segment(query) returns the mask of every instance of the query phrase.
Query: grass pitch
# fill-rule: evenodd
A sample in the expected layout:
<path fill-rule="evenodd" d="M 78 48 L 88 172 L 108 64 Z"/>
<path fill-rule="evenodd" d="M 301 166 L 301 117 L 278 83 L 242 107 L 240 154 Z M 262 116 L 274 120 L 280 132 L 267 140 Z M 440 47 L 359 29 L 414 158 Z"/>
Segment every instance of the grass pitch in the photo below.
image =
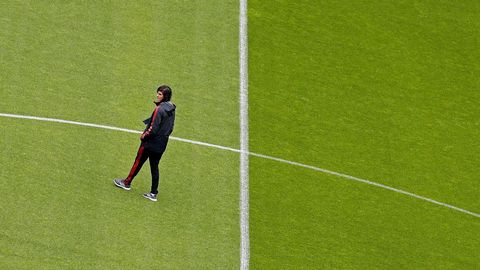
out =
<path fill-rule="evenodd" d="M 480 7 L 476 1 L 445 1 L 265 1 L 249 0 L 250 112 L 251 150 L 371 180 L 480 213 L 478 177 L 480 143 L 478 92 L 480 68 L 478 44 Z M 251 203 L 252 265 L 259 269 L 475 269 L 479 267 L 480 222 L 477 218 L 386 190 L 253 157 L 251 167 Z"/>
<path fill-rule="evenodd" d="M 365 178 L 479 213 L 477 170 L 479 166 L 478 91 L 480 7 L 476 1 L 381 1 L 253 1 L 249 1 L 250 151 L 260 153 Z M 140 141 L 135 134 L 54 123 L 0 118 L 1 180 L 0 269 L 139 269 L 149 267 L 161 269 L 239 269 L 239 154 L 171 141 L 162 161 L 159 203 L 152 203 L 140 197 L 151 185 L 147 163 L 129 192 L 114 188 L 111 179 L 127 175 Z M 76 1 L 7 1 L 0 4 L 0 53 L 1 77 L 0 112 L 56 118 L 142 130 L 142 121 L 152 112 L 155 87 L 162 83 L 171 84 L 178 110 L 174 136 L 238 148 L 238 3 L 234 1 L 118 1 L 87 3 Z M 404 195 L 287 164 L 250 157 L 250 233 L 252 269 L 478 269 L 480 223 L 477 218 Z"/>
<path fill-rule="evenodd" d="M 0 233 L 0 269 L 199 269 L 239 269 L 238 156 L 232 153 L 171 141 L 160 166 L 161 177 L 159 203 L 151 203 L 140 196 L 150 185 L 149 164 L 145 165 L 128 193 L 113 187 L 112 178 L 126 176 L 134 160 L 139 143 L 139 135 L 61 124 L 1 118 L 1 178 L 5 183 L 0 187 L 2 226 Z M 0 30 L 2 75 L 1 80 L 0 112 L 66 119 L 143 130 L 142 121 L 152 113 L 156 87 L 164 82 L 174 89 L 173 99 L 179 109 L 174 136 L 237 147 L 238 138 L 238 96 L 237 7 L 234 2 L 216 1 L 201 3 L 194 1 L 137 1 L 130 3 L 123 1 L 86 3 L 81 1 L 10 1 L 1 3 L 0 14 L 2 25 Z"/>

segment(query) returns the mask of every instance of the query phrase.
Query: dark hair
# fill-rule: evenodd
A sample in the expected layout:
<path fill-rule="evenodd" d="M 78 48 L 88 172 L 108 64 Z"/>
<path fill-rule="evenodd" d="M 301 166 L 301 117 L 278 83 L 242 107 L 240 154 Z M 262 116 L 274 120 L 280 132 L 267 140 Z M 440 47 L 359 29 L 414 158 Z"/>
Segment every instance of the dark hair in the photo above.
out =
<path fill-rule="evenodd" d="M 162 86 L 158 87 L 157 92 L 161 92 L 163 94 L 163 98 L 162 102 L 165 102 L 170 101 L 170 100 L 172 96 L 172 91 L 170 87 L 166 85 L 160 85 Z"/>

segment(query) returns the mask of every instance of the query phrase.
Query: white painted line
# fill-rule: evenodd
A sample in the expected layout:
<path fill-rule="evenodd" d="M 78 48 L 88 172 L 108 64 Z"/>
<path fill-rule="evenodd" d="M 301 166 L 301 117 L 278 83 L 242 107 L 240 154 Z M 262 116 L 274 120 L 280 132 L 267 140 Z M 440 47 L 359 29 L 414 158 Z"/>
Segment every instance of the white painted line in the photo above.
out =
<path fill-rule="evenodd" d="M 240 150 L 229 147 L 222 146 L 208 143 L 197 141 L 187 139 L 171 136 L 170 135 L 170 139 L 174 140 L 188 143 L 198 145 L 214 148 L 238 153 L 242 152 Z"/>
<path fill-rule="evenodd" d="M 282 159 L 261 154 L 254 153 L 250 152 L 250 155 L 279 162 L 301 167 L 340 177 L 351 180 L 359 182 L 378 187 L 389 190 L 409 196 L 429 202 L 435 204 L 449 208 L 467 214 L 477 217 L 480 217 L 480 214 L 469 211 L 455 206 L 444 203 L 425 197 L 409 192 L 398 189 L 378 183 L 369 180 L 363 179 L 345 174 L 336 172 L 321 168 L 296 162 L 286 160 Z"/>
<path fill-rule="evenodd" d="M 241 255 L 240 260 L 240 270 L 249 270 L 250 249 L 249 230 L 249 139 L 248 116 L 248 53 L 247 0 L 240 0 L 239 38 L 240 86 L 240 168 L 240 219 L 241 241 L 240 251 Z"/>
<path fill-rule="evenodd" d="M 12 114 L 0 113 L 0 116 L 4 117 L 25 119 L 52 122 L 68 124 L 84 126 L 112 130 L 125 132 L 130 133 L 141 134 L 142 131 L 133 130 L 105 125 L 94 124 L 60 119 L 31 116 L 20 115 Z M 170 135 L 170 139 L 187 143 L 204 146 L 233 152 L 240 153 L 240 150 L 228 147 L 213 144 L 197 141 L 171 136 Z"/>
<path fill-rule="evenodd" d="M 247 153 L 252 156 L 258 157 L 305 168 L 324 173 L 340 177 L 370 185 L 406 195 L 415 198 L 448 208 L 457 211 L 479 218 L 480 218 L 480 214 L 470 211 L 448 204 L 437 201 L 426 197 L 378 183 L 372 181 L 325 169 L 313 166 L 291 161 L 286 160 L 266 155 L 251 152 Z M 61 123 L 85 126 L 126 132 L 139 134 L 142 132 L 133 130 L 103 125 L 94 124 L 58 119 L 28 116 L 12 114 L 0 113 L 0 117 L 4 117 L 26 119 Z M 215 148 L 232 152 L 241 153 L 240 150 L 228 147 L 207 143 L 191 140 L 179 138 L 175 138 L 171 136 L 172 139 L 197 145 Z"/>
<path fill-rule="evenodd" d="M 68 124 L 85 126 L 90 127 L 106 129 L 120 131 L 131 133 L 142 133 L 139 131 L 133 130 L 115 127 L 110 126 L 87 123 L 72 121 L 60 119 L 50 118 L 32 116 L 20 115 L 12 114 L 0 113 L 0 116 L 4 117 L 15 118 L 34 120 L 52 122 L 63 123 Z"/>

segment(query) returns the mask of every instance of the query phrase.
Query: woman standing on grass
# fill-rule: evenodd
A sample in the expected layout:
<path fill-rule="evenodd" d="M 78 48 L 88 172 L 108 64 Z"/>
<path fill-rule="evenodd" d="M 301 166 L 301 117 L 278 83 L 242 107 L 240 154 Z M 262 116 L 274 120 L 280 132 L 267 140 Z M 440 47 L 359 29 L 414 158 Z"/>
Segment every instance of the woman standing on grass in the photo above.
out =
<path fill-rule="evenodd" d="M 147 159 L 149 159 L 152 178 L 151 193 L 144 193 L 142 196 L 152 201 L 157 201 L 158 188 L 159 182 L 159 171 L 158 166 L 162 155 L 166 149 L 169 136 L 172 132 L 174 127 L 175 113 L 176 106 L 170 101 L 172 95 L 172 91 L 170 87 L 166 85 L 162 85 L 157 90 L 157 100 L 155 101 L 156 107 L 151 117 L 145 120 L 146 128 L 140 137 L 141 143 L 134 163 L 127 178 L 123 179 L 114 179 L 114 184 L 119 187 L 125 190 L 130 190 L 131 183 L 140 170 Z"/>

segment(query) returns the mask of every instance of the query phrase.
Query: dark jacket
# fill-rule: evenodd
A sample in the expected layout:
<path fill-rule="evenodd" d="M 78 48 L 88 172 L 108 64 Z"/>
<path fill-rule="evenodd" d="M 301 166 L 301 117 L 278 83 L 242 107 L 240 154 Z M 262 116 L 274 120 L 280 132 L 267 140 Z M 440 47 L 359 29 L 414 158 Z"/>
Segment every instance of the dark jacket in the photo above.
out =
<path fill-rule="evenodd" d="M 153 152 L 157 152 L 164 153 L 168 140 L 169 135 L 172 133 L 174 127 L 175 115 L 175 111 L 176 107 L 173 103 L 169 102 L 163 102 L 157 105 L 151 117 L 143 121 L 146 125 L 146 128 L 141 137 L 142 143 L 145 147 L 147 149 Z"/>

